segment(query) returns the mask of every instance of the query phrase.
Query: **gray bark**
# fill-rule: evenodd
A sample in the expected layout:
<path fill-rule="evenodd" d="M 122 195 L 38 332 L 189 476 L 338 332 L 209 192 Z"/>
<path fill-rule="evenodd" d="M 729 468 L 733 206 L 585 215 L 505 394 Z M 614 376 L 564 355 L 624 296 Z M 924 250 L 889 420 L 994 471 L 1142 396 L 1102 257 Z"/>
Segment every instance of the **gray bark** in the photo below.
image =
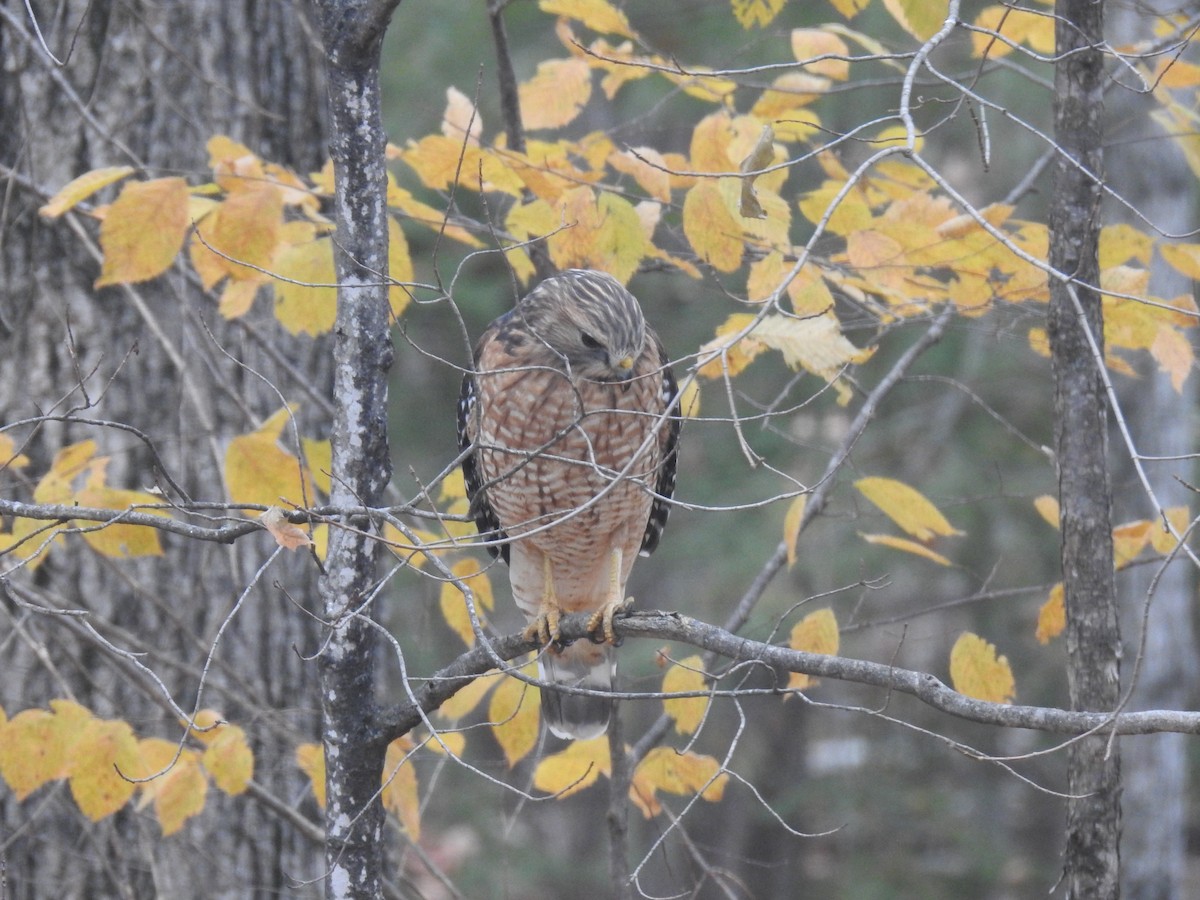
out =
<path fill-rule="evenodd" d="M 301 432 L 321 437 L 327 415 L 302 389 L 327 385 L 331 370 L 320 342 L 288 339 L 286 361 L 269 346 L 283 340 L 265 315 L 251 324 L 222 322 L 211 297 L 198 292 L 180 268 L 131 292 L 114 288 L 96 291 L 95 225 L 84 217 L 45 222 L 36 215 L 47 194 L 94 166 L 131 164 L 150 177 L 179 173 L 198 184 L 207 174 L 206 139 L 224 132 L 269 159 L 308 173 L 326 153 L 321 49 L 312 39 L 303 6 L 235 0 L 153 3 L 33 2 L 43 48 L 22 0 L 2 0 L 0 13 L 0 426 L 52 412 L 69 419 L 8 430 L 33 461 L 27 472 L 36 479 L 65 444 L 92 438 L 111 459 L 107 477 L 114 486 L 139 489 L 166 482 L 146 444 L 130 433 L 80 419 L 132 424 L 150 439 L 170 476 L 194 499 L 224 500 L 221 471 L 225 443 L 280 408 L 279 396 L 264 380 L 300 404 Z M 266 803 L 209 790 L 206 809 L 173 838 L 163 839 L 150 811 L 124 810 L 96 825 L 84 820 L 61 785 L 44 787 L 21 805 L 0 791 L 0 860 L 7 865 L 7 897 L 312 895 L 301 883 L 320 876 L 318 828 L 291 821 L 286 811 L 306 798 L 306 784 L 291 758 L 297 743 L 317 737 L 316 666 L 299 657 L 317 646 L 317 630 L 272 583 L 315 610 L 315 566 L 300 554 L 276 560 L 223 632 L 201 701 L 246 729 L 257 758 L 255 791 Z M 272 550 L 260 537 L 227 546 L 167 537 L 162 558 L 126 561 L 103 559 L 72 537 L 35 573 L 13 572 L 0 598 L 0 702 L 9 714 L 69 695 L 102 717 L 125 718 L 139 735 L 178 739 L 181 729 L 150 678 L 97 641 L 75 620 L 33 613 L 16 601 L 89 611 L 88 622 L 113 644 L 141 656 L 184 709 L 192 709 L 205 659 L 224 618 Z M 0 472 L 2 496 L 29 498 L 20 475 Z M 222 354 L 222 348 L 263 376 L 262 381 Z"/>
<path fill-rule="evenodd" d="M 1055 160 L 1050 225 L 1050 265 L 1073 281 L 1051 280 L 1049 331 L 1055 385 L 1054 412 L 1062 539 L 1061 552 L 1067 619 L 1068 682 L 1073 710 L 1114 710 L 1119 696 L 1120 634 L 1114 586 L 1111 532 L 1111 490 L 1107 465 L 1107 400 L 1099 369 L 1103 356 L 1103 321 L 1099 295 L 1087 286 L 1099 284 L 1097 252 L 1102 171 L 1103 58 L 1100 49 L 1103 27 L 1103 6 L 1093 0 L 1058 0 L 1056 6 L 1055 135 L 1060 151 Z M 1097 900 L 1119 897 L 1120 747 L 1103 732 L 1074 742 L 1068 750 L 1068 799 L 1065 861 L 1067 896 Z"/>

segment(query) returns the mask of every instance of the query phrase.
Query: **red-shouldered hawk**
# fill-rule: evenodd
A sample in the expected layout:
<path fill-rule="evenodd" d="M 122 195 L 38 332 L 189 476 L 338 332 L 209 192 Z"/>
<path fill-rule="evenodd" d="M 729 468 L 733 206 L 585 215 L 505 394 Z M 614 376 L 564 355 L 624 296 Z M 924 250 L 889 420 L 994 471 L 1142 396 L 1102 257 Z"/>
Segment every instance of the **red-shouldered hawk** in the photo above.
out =
<path fill-rule="evenodd" d="M 675 404 L 678 389 L 661 342 L 646 324 L 638 301 L 615 278 L 597 271 L 571 270 L 544 281 L 485 331 L 475 349 L 475 373 L 465 376 L 459 406 L 459 434 L 466 487 L 479 530 L 490 542 L 488 549 L 508 562 L 514 599 L 530 623 L 526 633 L 550 645 L 539 660 L 543 680 L 601 691 L 611 690 L 616 670 L 611 616 L 625 605 L 625 587 L 636 554 L 648 555 L 655 549 L 667 518 L 674 485 L 680 419 Z M 542 690 L 542 714 L 550 729 L 561 737 L 588 739 L 606 731 L 612 707 L 611 698 Z M 600 643 L 578 642 L 565 648 L 557 638 L 560 613 L 591 612 L 589 627 Z"/>

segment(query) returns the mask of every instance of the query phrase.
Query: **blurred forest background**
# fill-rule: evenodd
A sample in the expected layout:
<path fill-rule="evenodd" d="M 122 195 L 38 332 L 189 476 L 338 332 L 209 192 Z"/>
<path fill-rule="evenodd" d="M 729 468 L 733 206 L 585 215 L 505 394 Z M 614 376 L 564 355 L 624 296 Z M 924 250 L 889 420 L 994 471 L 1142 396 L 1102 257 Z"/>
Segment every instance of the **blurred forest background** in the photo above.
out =
<path fill-rule="evenodd" d="M 639 886 L 646 896 L 756 897 L 899 898 L 1006 900 L 1049 894 L 1062 869 L 1065 761 L 1058 736 L 958 722 L 903 696 L 825 680 L 802 698 L 752 694 L 715 703 L 693 749 L 724 759 L 739 776 L 719 803 L 694 803 L 670 842 L 654 845 L 688 798 L 653 820 L 632 811 L 630 845 L 646 856 Z M 1030 348 L 1029 329 L 1045 327 L 1042 304 L 997 304 L 984 315 L 952 318 L 946 335 L 885 400 L 837 478 L 827 509 L 801 535 L 794 564 L 770 585 L 741 635 L 777 642 L 814 607 L 832 607 L 841 628 L 841 654 L 933 673 L 946 682 L 949 648 L 965 629 L 989 639 L 1013 666 L 1018 704 L 1068 706 L 1063 639 L 1038 642 L 1038 614 L 1059 577 L 1059 533 L 1036 511 L 1034 499 L 1056 493 L 1050 362 Z M 705 382 L 700 417 L 685 423 L 675 508 L 659 551 L 635 567 L 630 591 L 643 609 L 675 610 L 716 625 L 725 622 L 779 543 L 795 483 L 815 487 L 864 395 L 930 324 L 927 315 L 888 323 L 842 297 L 838 314 L 851 342 L 880 349 L 853 372 L 848 405 L 820 377 L 790 370 L 776 354 L 764 354 L 724 393 L 720 381 Z M 535 759 L 510 767 L 485 727 L 468 732 L 470 770 L 429 752 L 415 759 L 423 796 L 421 848 L 413 850 L 392 821 L 402 895 L 427 897 L 602 896 L 608 883 L 604 782 L 562 800 L 534 801 L 479 774 L 528 789 Z M 418 292 L 397 329 L 392 388 L 393 483 L 400 495 L 414 497 L 455 459 L 455 402 L 474 338 L 520 294 L 501 253 L 471 253 L 412 223 L 404 225 L 418 282 L 443 286 L 461 313 Z M 242 798 L 213 798 L 211 810 L 173 837 L 161 839 L 140 810 L 109 830 L 83 822 L 58 789 L 20 804 L 0 795 L 0 847 L 15 861 L 91 859 L 113 850 L 151 859 L 171 840 L 176 858 L 208 858 L 210 835 L 232 823 L 245 833 L 270 830 L 281 869 L 247 876 L 264 884 L 292 883 L 297 896 L 316 896 L 320 867 L 312 839 Z M 384 55 L 384 113 L 390 141 L 399 146 L 439 131 L 451 86 L 474 100 L 486 140 L 503 130 L 487 4 L 403 1 L 395 12 Z M 1016 218 L 1045 221 L 1048 146 L 992 110 L 981 112 L 945 83 L 926 78 L 914 86 L 927 137 L 923 153 L 971 204 L 1013 203 Z M 1197 742 L 1173 735 L 1126 738 L 1127 870 L 1197 895 L 1198 810 L 1190 789 L 1200 758 Z M 289 650 L 279 672 L 261 658 L 257 637 L 312 652 L 317 628 L 277 598 L 245 616 L 257 624 L 221 651 L 263 665 L 264 708 L 254 707 L 257 755 L 284 804 L 316 817 L 305 780 L 292 770 L 291 748 L 316 737 L 319 706 L 311 669 Z M 664 57 L 715 68 L 751 68 L 790 59 L 789 33 L 835 18 L 827 3 L 791 0 L 765 29 L 742 28 L 725 0 L 632 0 L 620 5 L 639 34 Z M 1154 98 L 1113 88 L 1107 182 L 1129 203 L 1108 202 L 1106 224 L 1146 216 L 1168 234 L 1185 234 L 1195 226 L 1196 179 L 1179 148 L 1150 120 Z M 1144 619 L 1148 579 L 1159 570 L 1148 557 L 1117 574 L 1126 599 L 1126 661 L 1139 657 L 1144 621 L 1146 666 L 1133 707 L 1191 709 L 1196 707 L 1194 572 L 1182 563 L 1167 570 Z M 151 729 L 164 715 L 151 701 L 124 696 L 129 672 L 94 661 L 98 650 L 48 651 L 65 675 L 47 666 L 24 629 L 43 627 L 9 603 L 0 640 L 15 662 L 0 678 L 0 701 L 8 711 L 45 704 L 75 678 L 100 698 L 96 709 Z M 746 269 L 695 279 L 665 266 L 644 268 L 629 283 L 682 373 L 746 294 Z M 686 152 L 695 122 L 712 108 L 662 79 L 642 79 L 589 103 L 567 134 L 602 130 L 617 144 Z M 1044 134 L 1052 130 L 1052 66 L 1018 55 L 981 68 L 963 28 L 938 48 L 937 65 Z M 1143 454 L 1186 454 L 1195 434 L 1195 375 L 1177 392 L 1144 353 L 1116 383 Z M 464 649 L 441 615 L 436 581 L 407 571 L 390 581 L 377 615 L 402 644 L 409 673 L 431 673 Z M 933 543 L 951 566 L 864 542 L 859 534 L 888 531 L 888 519 L 850 486 L 864 476 L 887 476 L 917 487 L 962 533 Z M 896 112 L 900 75 L 884 62 L 863 62 L 812 104 L 828 134 L 842 133 Z M 518 80 L 532 78 L 539 62 L 565 54 L 551 17 L 530 0 L 511 0 L 503 13 Z M 251 134 L 235 118 L 204 114 L 186 163 L 201 178 L 209 122 L 263 155 L 308 173 L 323 161 L 297 138 Z M 1145 495 L 1115 430 L 1111 441 L 1117 523 L 1150 517 Z M 624 689 L 658 691 L 664 673 L 657 645 L 628 640 L 620 652 Z M 889 47 L 913 49 L 913 38 L 876 2 L 853 19 L 853 28 Z M 1114 44 L 1151 33 L 1154 4 L 1109 4 Z M 182 589 L 233 597 L 259 560 L 238 557 L 226 584 L 213 565 Z M 1192 459 L 1151 468 L 1165 499 L 1185 504 L 1196 481 Z M 324 345 L 287 335 L 289 361 L 320 387 L 328 376 Z M 159 625 L 113 598 L 120 639 L 152 644 Z M 204 657 L 215 619 L 169 650 L 189 662 L 176 674 L 189 685 Z M 635 740 L 662 714 L 659 700 L 622 703 L 623 733 Z M 239 337 L 253 366 L 271 366 L 278 327 L 267 315 L 262 339 Z M 793 169 L 781 194 L 793 199 L 819 186 L 823 174 L 811 163 Z M 12 884 L 14 897 L 48 896 L 70 877 L 42 869 L 35 884 Z M 522 623 L 499 576 L 494 629 L 509 634 Z M 251 373 L 235 377 L 257 415 L 279 406 Z M 1193 291 L 1191 282 L 1156 266 L 1150 289 L 1163 298 Z M 395 163 L 402 185 L 439 210 L 447 201 Z M 454 200 L 470 217 L 497 222 L 501 213 L 462 191 Z M 221 664 L 214 676 L 233 717 L 241 682 Z M 291 127 L 322 131 L 320 112 L 301 122 L 315 92 L 292 110 Z M 0 357 L 0 374 L 16 380 L 33 355 Z M 383 653 L 380 666 L 397 699 L 403 691 L 395 663 Z M 295 19 L 287 4 L 269 4 L 272 29 Z M 75 167 L 67 159 L 39 185 L 57 188 Z M 738 686 L 770 690 L 775 680 L 759 669 Z M 22 5 L 3 1 L 0 28 L 15 25 Z M 874 148 L 850 144 L 842 150 L 848 169 Z M 812 225 L 794 214 L 793 240 L 806 241 Z M 167 390 L 144 405 L 169 410 L 177 397 Z M 316 55 L 289 59 L 299 73 L 317 68 Z M 168 602 L 149 619 L 178 625 Z M 988 4 L 969 2 L 960 15 L 969 22 Z M 108 585 L 126 579 L 98 562 Z M 734 428 L 729 418 L 771 412 Z M 11 422 L 18 404 L 11 399 L 0 411 Z M 151 604 L 131 577 L 129 595 Z M 44 464 L 55 445 L 34 446 Z M 764 463 L 751 466 L 742 439 Z M 675 215 L 678 249 L 688 247 Z"/>

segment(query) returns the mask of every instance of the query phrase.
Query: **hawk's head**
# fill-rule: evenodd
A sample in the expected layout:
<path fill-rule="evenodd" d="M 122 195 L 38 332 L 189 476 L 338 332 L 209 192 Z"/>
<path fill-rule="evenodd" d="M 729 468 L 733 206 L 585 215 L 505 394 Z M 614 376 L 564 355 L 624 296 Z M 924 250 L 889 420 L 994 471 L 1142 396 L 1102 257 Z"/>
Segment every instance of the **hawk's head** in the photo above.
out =
<path fill-rule="evenodd" d="M 635 297 L 609 274 L 589 270 L 568 270 L 562 274 L 546 279 L 519 303 L 512 313 L 522 318 L 530 332 L 543 343 L 553 360 L 547 363 L 569 371 L 573 378 L 603 382 L 626 381 L 631 377 L 636 362 L 643 352 L 646 340 L 646 327 L 643 313 Z"/>

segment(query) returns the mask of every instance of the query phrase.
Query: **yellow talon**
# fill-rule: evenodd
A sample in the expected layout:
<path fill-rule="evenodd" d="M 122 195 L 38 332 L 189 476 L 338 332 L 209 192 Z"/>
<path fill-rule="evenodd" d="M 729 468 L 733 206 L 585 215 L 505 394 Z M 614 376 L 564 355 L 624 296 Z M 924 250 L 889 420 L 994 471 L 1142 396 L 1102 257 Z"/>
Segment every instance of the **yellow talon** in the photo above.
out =
<path fill-rule="evenodd" d="M 587 624 L 587 629 L 593 640 L 598 643 L 608 643 L 616 646 L 619 642 L 613 629 L 613 621 L 616 614 L 626 612 L 631 609 L 635 599 L 631 596 L 618 601 L 607 603 L 590 617 Z"/>
<path fill-rule="evenodd" d="M 554 587 L 550 559 L 546 556 L 543 567 L 544 576 L 542 597 L 537 615 L 527 626 L 523 634 L 526 640 L 535 640 L 543 645 L 559 642 L 561 638 L 560 627 L 561 610 L 558 604 Z"/>

